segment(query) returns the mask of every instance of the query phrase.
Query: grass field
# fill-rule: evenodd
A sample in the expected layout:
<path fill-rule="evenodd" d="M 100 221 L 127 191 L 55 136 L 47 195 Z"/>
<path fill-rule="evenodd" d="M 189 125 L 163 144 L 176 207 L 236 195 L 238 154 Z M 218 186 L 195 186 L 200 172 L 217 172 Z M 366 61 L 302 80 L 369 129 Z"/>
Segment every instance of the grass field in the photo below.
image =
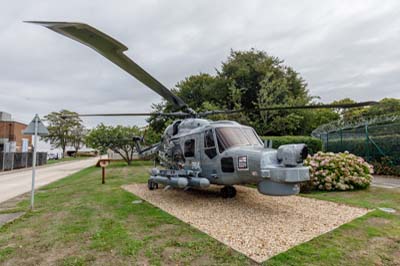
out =
<path fill-rule="evenodd" d="M 139 161 L 128 167 L 120 163 L 113 163 L 107 170 L 106 185 L 100 185 L 100 169 L 92 167 L 40 189 L 37 194 L 36 209 L 14 222 L 0 228 L 0 265 L 110 265 L 111 260 L 114 265 L 256 265 L 253 261 L 155 207 L 147 203 L 133 204 L 138 198 L 120 188 L 121 185 L 136 182 L 146 182 L 148 169 L 152 163 Z M 400 216 L 376 210 L 327 234 L 321 236 L 278 255 L 263 264 L 268 265 L 400 265 Z M 400 190 L 393 190 L 372 188 L 367 191 L 309 194 L 304 196 L 334 201 L 367 208 L 388 207 L 399 209 L 400 203 Z M 29 201 L 24 200 L 10 211 L 27 210 Z"/>

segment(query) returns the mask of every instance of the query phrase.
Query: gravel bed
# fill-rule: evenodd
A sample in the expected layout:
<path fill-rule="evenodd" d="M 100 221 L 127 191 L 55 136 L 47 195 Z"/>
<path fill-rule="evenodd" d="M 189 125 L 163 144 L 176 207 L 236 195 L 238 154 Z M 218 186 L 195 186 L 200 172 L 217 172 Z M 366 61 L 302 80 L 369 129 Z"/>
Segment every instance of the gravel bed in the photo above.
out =
<path fill-rule="evenodd" d="M 222 199 L 219 194 L 219 188 L 213 187 L 208 190 L 191 190 L 187 191 L 171 189 L 166 191 L 162 189 L 149 191 L 146 184 L 134 184 L 124 186 L 123 188 L 147 201 L 183 221 L 208 234 L 214 238 L 260 263 L 277 254 L 285 251 L 292 247 L 318 236 L 367 213 L 367 209 L 357 208 L 331 202 L 297 196 L 281 197 L 273 197 L 260 194 L 254 189 L 240 186 L 236 186 L 238 194 L 232 199 Z"/>

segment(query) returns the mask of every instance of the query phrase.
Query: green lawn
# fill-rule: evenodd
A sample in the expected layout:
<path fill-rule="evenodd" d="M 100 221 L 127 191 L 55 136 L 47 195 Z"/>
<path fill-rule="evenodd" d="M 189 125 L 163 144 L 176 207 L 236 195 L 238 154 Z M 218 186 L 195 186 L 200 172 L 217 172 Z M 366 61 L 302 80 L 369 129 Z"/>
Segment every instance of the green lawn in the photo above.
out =
<path fill-rule="evenodd" d="M 234 251 L 210 237 L 147 203 L 137 204 L 131 204 L 136 197 L 120 188 L 120 185 L 135 182 L 146 182 L 148 174 L 147 169 L 151 167 L 152 163 L 134 162 L 132 167 L 127 167 L 122 164 L 114 164 L 107 168 L 107 179 L 105 185 L 101 185 L 101 169 L 93 167 L 86 169 L 76 174 L 47 186 L 39 191 L 35 203 L 36 209 L 17 221 L 0 229 L 0 263 L 7 263 L 11 265 L 35 265 L 39 264 L 50 265 L 110 265 L 110 260 L 114 265 L 130 265 L 149 263 L 155 265 L 174 264 L 207 264 L 244 265 L 252 263 L 246 257 Z M 28 201 L 24 200 L 17 208 L 25 210 L 28 206 Z"/>
<path fill-rule="evenodd" d="M 0 228 L 0 265 L 108 265 L 138 265 L 255 265 L 253 261 L 148 203 L 132 204 L 136 197 L 120 188 L 121 185 L 134 182 L 146 182 L 151 162 L 137 162 L 128 167 L 120 163 L 113 163 L 107 170 L 106 185 L 101 185 L 101 173 L 99 168 L 92 167 L 40 189 L 37 194 L 35 211 L 29 212 L 17 221 Z M 263 264 L 267 265 L 400 265 L 400 215 L 390 214 L 375 210 L 367 215 L 328 233 L 276 256 Z M 347 203 L 352 205 L 373 208 L 378 206 L 400 208 L 400 191 L 372 188 L 368 191 L 308 194 L 304 196 Z M 13 211 L 28 209 L 28 200 L 23 200 Z"/>
<path fill-rule="evenodd" d="M 374 210 L 368 214 L 349 223 L 342 226 L 337 229 L 291 249 L 274 257 L 265 263 L 265 265 L 400 265 L 400 190 L 371 187 L 367 190 L 348 192 L 320 192 L 302 195 L 309 197 L 373 209 L 380 207 L 386 207 L 398 209 L 396 214 L 391 214 L 378 210 Z"/>

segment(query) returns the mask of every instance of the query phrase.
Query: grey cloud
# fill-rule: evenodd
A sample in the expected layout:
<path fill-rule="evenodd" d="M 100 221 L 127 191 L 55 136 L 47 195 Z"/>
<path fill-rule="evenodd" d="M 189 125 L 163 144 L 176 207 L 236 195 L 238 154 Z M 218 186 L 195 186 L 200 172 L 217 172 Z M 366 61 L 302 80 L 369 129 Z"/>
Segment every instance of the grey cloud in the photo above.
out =
<path fill-rule="evenodd" d="M 71 1 L 16 1 L 3 4 L 0 20 L 0 110 L 12 112 L 15 118 L 27 123 L 36 112 L 42 115 L 64 108 L 80 112 L 138 112 L 149 111 L 152 103 L 161 101 L 160 97 L 90 49 L 38 26 L 22 23 L 23 20 L 79 21 L 93 25 L 130 47 L 126 53 L 168 87 L 172 88 L 178 81 L 189 75 L 201 72 L 213 74 L 232 49 L 261 49 L 284 60 L 305 78 L 313 95 L 319 95 L 325 102 L 347 97 L 359 100 L 378 100 L 384 97 L 400 97 L 399 90 L 400 51 L 397 47 L 400 40 L 400 4 L 396 1 L 278 1 L 156 1 L 95 1 L 85 2 L 75 0 Z M 91 119 L 84 120 L 91 127 L 102 121 L 111 124 L 145 124 L 145 118 Z"/>

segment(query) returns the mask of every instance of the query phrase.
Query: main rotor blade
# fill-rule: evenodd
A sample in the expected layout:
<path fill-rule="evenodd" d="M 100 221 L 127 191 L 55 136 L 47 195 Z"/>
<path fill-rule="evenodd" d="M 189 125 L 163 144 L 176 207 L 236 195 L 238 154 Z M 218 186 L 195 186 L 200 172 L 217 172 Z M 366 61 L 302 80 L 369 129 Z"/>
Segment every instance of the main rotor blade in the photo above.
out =
<path fill-rule="evenodd" d="M 189 116 L 192 114 L 182 112 L 166 113 L 159 112 L 155 112 L 153 113 L 108 113 L 88 114 L 77 114 L 77 116 L 84 117 L 109 117 L 128 116 L 153 116 L 151 115 L 159 116 L 163 116 L 180 117 L 184 117 Z M 70 116 L 74 116 L 76 115 L 72 115 Z"/>
<path fill-rule="evenodd" d="M 316 109 L 337 108 L 344 109 L 360 107 L 374 105 L 378 104 L 378 102 L 372 101 L 366 101 L 368 102 L 363 102 L 344 104 L 316 104 L 310 105 L 288 106 L 274 106 L 263 108 L 255 109 L 258 111 L 266 111 L 283 110 L 306 109 Z M 245 109 L 240 109 L 238 110 L 222 110 L 208 111 L 201 113 L 197 114 L 201 117 L 202 116 L 206 116 L 218 114 L 231 114 L 238 113 L 246 111 Z"/>
<path fill-rule="evenodd" d="M 290 106 L 275 106 L 263 108 L 259 108 L 258 111 L 280 110 L 303 109 L 326 109 L 333 108 L 344 109 L 360 107 L 374 105 L 378 104 L 378 102 L 372 101 L 366 101 L 368 102 L 363 102 L 344 104 L 316 104 L 310 105 Z"/>
<path fill-rule="evenodd" d="M 180 109 L 187 107 L 187 104 L 179 97 L 174 94 L 158 81 L 123 53 L 125 51 L 129 49 L 123 44 L 102 32 L 89 25 L 81 23 L 57 22 L 35 21 L 25 21 L 27 22 L 41 25 L 60 34 L 86 45 L 96 51 L 127 72 L 154 91 L 171 103 Z"/>

